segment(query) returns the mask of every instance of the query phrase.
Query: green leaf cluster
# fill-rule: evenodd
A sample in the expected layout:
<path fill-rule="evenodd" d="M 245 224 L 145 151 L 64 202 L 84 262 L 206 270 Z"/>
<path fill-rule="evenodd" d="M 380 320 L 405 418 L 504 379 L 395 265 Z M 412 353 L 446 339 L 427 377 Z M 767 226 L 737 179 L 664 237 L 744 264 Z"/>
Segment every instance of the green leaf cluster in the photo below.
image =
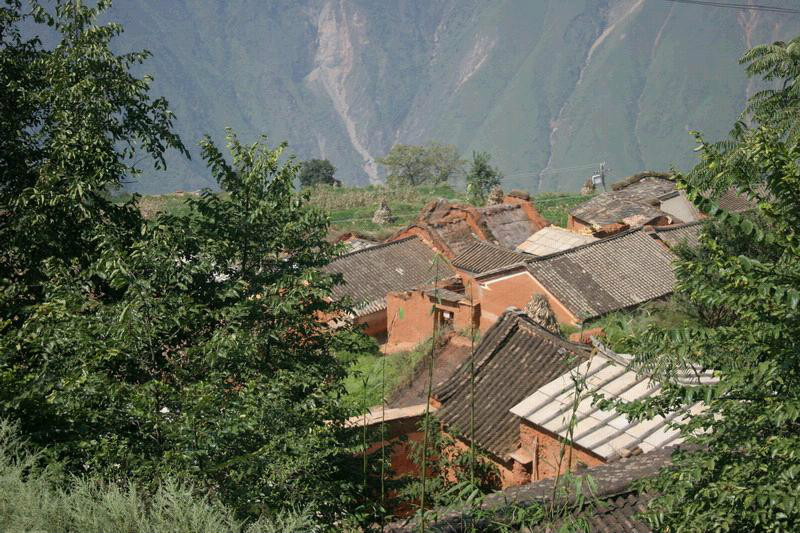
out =
<path fill-rule="evenodd" d="M 749 73 L 780 82 L 782 88 L 757 94 L 747 106 L 748 123 L 738 123 L 727 143 L 708 144 L 698 135 L 701 162 L 690 175 L 680 176 L 678 181 L 698 207 L 709 215 L 697 248 L 682 250 L 677 264 L 678 294 L 697 319 L 667 329 L 654 324 L 636 338 L 630 339 L 629 348 L 639 354 L 635 363 L 665 384 L 661 395 L 622 408 L 633 418 L 693 412 L 693 416 L 672 419 L 690 445 L 675 458 L 675 466 L 647 485 L 656 495 L 646 515 L 654 530 L 691 532 L 726 531 L 776 532 L 800 529 L 800 332 L 800 212 L 800 140 L 796 133 L 798 95 L 795 89 L 800 68 L 799 38 L 789 42 L 754 48 L 745 57 Z M 718 197 L 733 190 L 747 198 L 754 208 L 748 212 L 730 212 L 719 207 Z M 713 372 L 714 381 L 698 380 L 699 372 Z"/>
<path fill-rule="evenodd" d="M 466 176 L 466 189 L 471 202 L 475 205 L 484 205 L 487 196 L 493 187 L 500 185 L 503 175 L 497 168 L 490 165 L 491 156 L 486 152 L 473 152 L 473 159 L 469 170 Z"/>
<path fill-rule="evenodd" d="M 459 175 L 462 171 L 464 162 L 455 146 L 432 142 L 425 145 L 413 145 L 395 144 L 384 157 L 375 160 L 387 169 L 387 184 L 392 187 L 427 185 L 439 185 Z"/>
<path fill-rule="evenodd" d="M 53 9 L 10 1 L 0 11 L 0 74 L 7 99 L 0 108 L 0 414 L 17 422 L 24 437 L 72 472 L 154 488 L 169 478 L 184 481 L 246 516 L 276 513 L 299 502 L 332 524 L 355 506 L 356 485 L 351 470 L 354 436 L 343 425 L 349 413 L 341 404 L 345 368 L 329 351 L 330 333 L 322 319 L 341 310 L 329 298 L 336 279 L 321 271 L 336 251 L 326 240 L 328 219 L 292 188 L 298 165 L 281 157 L 285 146 L 271 148 L 264 139 L 247 145 L 228 132 L 229 157 L 205 137 L 201 152 L 225 197 L 207 192 L 187 201 L 185 211 L 145 221 L 133 203 L 114 204 L 108 194 L 137 172 L 142 159 L 162 167 L 166 149 L 185 150 L 172 129 L 172 116 L 164 100 L 149 98 L 149 82 L 130 73 L 148 54 L 114 55 L 109 42 L 122 28 L 96 22 L 107 1 L 88 8 L 79 2 L 58 2 Z M 52 50 L 22 36 L 20 27 L 29 23 L 49 23 L 62 37 Z"/>

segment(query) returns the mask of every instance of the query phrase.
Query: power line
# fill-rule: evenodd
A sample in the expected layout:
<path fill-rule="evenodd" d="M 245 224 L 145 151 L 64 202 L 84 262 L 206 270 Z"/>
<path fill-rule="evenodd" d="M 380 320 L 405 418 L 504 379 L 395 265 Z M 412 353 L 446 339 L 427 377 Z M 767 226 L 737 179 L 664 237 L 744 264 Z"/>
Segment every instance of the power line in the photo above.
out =
<path fill-rule="evenodd" d="M 777 13 L 784 14 L 800 14 L 800 10 L 796 9 L 756 4 L 745 4 L 724 2 L 705 0 L 664 0 L 669 2 L 704 6 L 736 9 L 745 10 L 751 10 Z"/>

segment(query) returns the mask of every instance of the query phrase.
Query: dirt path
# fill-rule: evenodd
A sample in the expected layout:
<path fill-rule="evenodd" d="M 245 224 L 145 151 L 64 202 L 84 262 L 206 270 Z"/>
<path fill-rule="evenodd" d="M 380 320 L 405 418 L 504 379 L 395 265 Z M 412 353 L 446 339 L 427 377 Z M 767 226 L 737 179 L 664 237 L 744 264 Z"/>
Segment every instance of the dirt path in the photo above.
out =
<path fill-rule="evenodd" d="M 471 352 L 469 341 L 461 337 L 455 337 L 437 354 L 433 374 L 433 387 L 448 379 L 469 356 Z M 406 407 L 426 402 L 428 383 L 428 368 L 424 364 L 419 370 L 409 386 L 397 391 L 388 402 L 388 407 L 393 408 Z"/>

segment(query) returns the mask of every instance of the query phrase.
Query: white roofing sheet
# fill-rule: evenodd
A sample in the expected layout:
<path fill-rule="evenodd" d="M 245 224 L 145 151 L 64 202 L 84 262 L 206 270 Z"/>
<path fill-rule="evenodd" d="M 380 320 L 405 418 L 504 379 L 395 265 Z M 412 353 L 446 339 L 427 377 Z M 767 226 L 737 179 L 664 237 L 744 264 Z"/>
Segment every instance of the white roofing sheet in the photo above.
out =
<path fill-rule="evenodd" d="M 557 226 L 548 226 L 536 232 L 517 247 L 517 251 L 539 256 L 547 255 L 553 253 L 569 249 L 598 240 L 598 239 L 590 235 L 582 235 Z"/>
<path fill-rule="evenodd" d="M 639 375 L 628 367 L 630 356 L 615 354 L 609 351 L 601 352 L 567 373 L 555 379 L 512 408 L 510 412 L 566 439 L 576 400 L 576 382 L 583 381 L 585 385 L 577 399 L 576 418 L 572 438 L 575 443 L 607 460 L 612 460 L 638 448 L 646 452 L 669 445 L 678 443 L 682 440 L 677 429 L 670 428 L 668 421 L 680 422 L 684 418 L 676 414 L 633 423 L 615 410 L 602 410 L 593 406 L 593 395 L 599 392 L 606 398 L 630 401 L 645 398 L 659 393 L 660 387 L 646 376 Z M 691 408 L 690 412 L 695 413 L 702 409 L 702 404 L 698 403 Z"/>

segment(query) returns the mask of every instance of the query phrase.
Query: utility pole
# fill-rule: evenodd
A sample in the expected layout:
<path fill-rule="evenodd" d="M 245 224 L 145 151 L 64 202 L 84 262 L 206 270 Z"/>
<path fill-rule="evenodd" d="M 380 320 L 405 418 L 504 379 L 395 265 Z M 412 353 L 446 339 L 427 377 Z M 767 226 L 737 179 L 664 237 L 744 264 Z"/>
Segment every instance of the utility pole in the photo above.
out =
<path fill-rule="evenodd" d="M 604 161 L 600 166 L 600 174 L 594 174 L 591 179 L 592 183 L 595 188 L 599 185 L 602 185 L 604 192 L 606 191 L 605 180 L 605 171 L 606 173 L 605 165 Z"/>

